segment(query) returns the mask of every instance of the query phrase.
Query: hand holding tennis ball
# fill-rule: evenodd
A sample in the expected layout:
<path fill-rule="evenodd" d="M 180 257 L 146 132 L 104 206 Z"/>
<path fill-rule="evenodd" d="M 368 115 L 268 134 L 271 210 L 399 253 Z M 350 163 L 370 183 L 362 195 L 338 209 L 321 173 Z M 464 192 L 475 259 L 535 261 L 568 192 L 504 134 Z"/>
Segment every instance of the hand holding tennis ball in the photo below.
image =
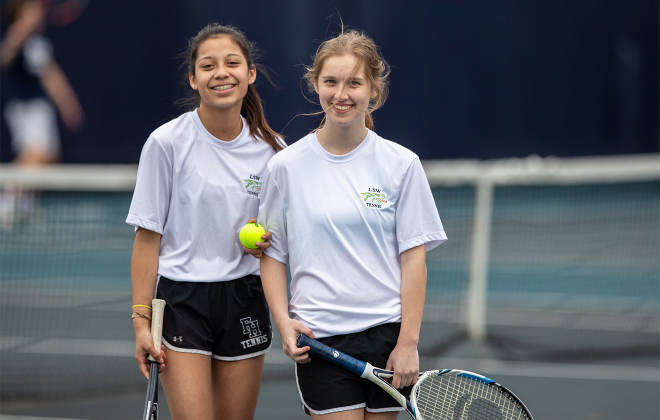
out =
<path fill-rule="evenodd" d="M 241 242 L 246 248 L 251 249 L 260 249 L 256 246 L 256 242 L 264 242 L 262 237 L 266 232 L 264 228 L 260 225 L 256 223 L 248 223 L 241 229 L 239 238 Z"/>

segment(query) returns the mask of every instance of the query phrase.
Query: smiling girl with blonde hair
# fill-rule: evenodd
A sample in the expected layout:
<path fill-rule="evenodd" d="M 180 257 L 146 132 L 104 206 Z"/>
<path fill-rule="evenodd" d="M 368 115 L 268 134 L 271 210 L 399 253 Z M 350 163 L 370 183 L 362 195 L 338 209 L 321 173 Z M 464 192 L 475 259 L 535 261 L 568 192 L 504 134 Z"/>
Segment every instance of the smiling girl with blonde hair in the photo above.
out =
<path fill-rule="evenodd" d="M 406 148 L 378 136 L 373 130 L 373 112 L 384 104 L 387 93 L 389 68 L 371 39 L 360 31 L 348 30 L 322 44 L 305 76 L 309 88 L 317 96 L 325 118 L 316 130 L 272 158 L 267 167 L 258 219 L 273 235 L 270 248 L 265 250 L 261 265 L 264 290 L 276 325 L 282 337 L 283 351 L 296 362 L 296 377 L 303 407 L 314 418 L 333 419 L 394 419 L 402 408 L 377 386 L 319 358 L 309 359 L 308 347 L 297 349 L 296 336 L 303 333 L 357 358 L 394 371 L 393 386 L 403 388 L 416 382 L 419 370 L 417 348 L 424 303 L 426 279 L 425 253 L 447 239 L 419 158 Z M 291 269 L 290 302 L 287 296 L 286 263 Z"/>

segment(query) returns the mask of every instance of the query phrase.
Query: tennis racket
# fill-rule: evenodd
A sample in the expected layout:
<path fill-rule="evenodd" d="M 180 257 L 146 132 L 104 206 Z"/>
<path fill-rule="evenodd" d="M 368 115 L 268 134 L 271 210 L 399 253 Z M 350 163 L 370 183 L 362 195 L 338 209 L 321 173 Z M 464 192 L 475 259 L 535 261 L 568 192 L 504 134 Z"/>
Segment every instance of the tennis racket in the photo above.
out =
<path fill-rule="evenodd" d="M 150 370 L 144 411 L 143 420 L 158 420 L 158 376 L 159 364 L 149 355 L 150 365 Z M 165 305 L 165 301 L 160 299 L 152 299 L 152 309 L 151 332 L 156 350 L 160 351 L 162 337 L 163 317 Z"/>
<path fill-rule="evenodd" d="M 299 348 L 309 346 L 311 353 L 371 381 L 383 389 L 403 406 L 411 417 L 418 420 L 533 420 L 532 416 L 524 405 L 511 391 L 490 379 L 474 373 L 460 370 L 448 369 L 420 372 L 418 382 L 413 386 L 409 400 L 404 396 L 386 380 L 393 376 L 393 372 L 375 367 L 368 363 L 361 361 L 306 336 L 302 333 L 298 338 L 297 344 Z"/>

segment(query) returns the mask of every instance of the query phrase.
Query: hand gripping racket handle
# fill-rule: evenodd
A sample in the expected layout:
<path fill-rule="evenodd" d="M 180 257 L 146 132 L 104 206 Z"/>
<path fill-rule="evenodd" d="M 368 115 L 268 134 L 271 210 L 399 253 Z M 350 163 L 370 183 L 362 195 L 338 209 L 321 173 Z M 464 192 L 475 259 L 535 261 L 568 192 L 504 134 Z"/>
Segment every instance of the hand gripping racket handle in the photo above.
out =
<path fill-rule="evenodd" d="M 344 353 L 322 343 L 310 338 L 304 334 L 299 334 L 297 342 L 297 346 L 301 348 L 306 346 L 310 346 L 310 353 L 318 356 L 336 365 L 346 369 L 364 378 L 364 375 L 368 375 L 367 363 L 354 358 Z"/>
<path fill-rule="evenodd" d="M 151 331 L 154 344 L 156 351 L 160 352 L 162 340 L 162 335 L 163 321 L 164 309 L 166 304 L 164 300 L 158 299 L 152 299 L 152 310 Z M 155 361 L 152 356 L 148 356 L 150 361 Z"/>

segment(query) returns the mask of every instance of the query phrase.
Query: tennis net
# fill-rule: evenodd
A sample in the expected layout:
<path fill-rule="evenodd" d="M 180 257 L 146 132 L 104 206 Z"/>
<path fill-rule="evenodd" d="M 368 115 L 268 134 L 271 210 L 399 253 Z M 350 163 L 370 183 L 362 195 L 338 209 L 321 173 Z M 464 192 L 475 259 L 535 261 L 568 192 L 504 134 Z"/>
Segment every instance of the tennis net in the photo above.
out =
<path fill-rule="evenodd" d="M 117 166 L 59 165 L 31 171 L 3 164 L 0 168 L 0 345 L 0 398 L 4 400 L 22 398 L 48 398 L 109 390 L 123 391 L 142 383 L 129 357 L 136 351 L 130 335 L 131 323 L 125 312 L 131 306 L 130 259 L 134 234 L 132 228 L 124 223 L 135 183 L 136 166 Z"/>
<path fill-rule="evenodd" d="M 488 343 L 498 351 L 497 357 L 527 360 L 576 359 L 587 357 L 630 357 L 658 355 L 660 312 L 660 243 L 660 155 L 573 159 L 515 159 L 499 161 L 423 161 L 449 241 L 427 254 L 428 288 L 420 356 L 440 356 L 461 340 Z M 0 399 L 6 400 L 142 391 L 146 383 L 136 368 L 132 325 L 126 311 L 131 305 L 130 260 L 134 230 L 124 223 L 135 182 L 137 166 L 57 165 L 38 170 L 27 170 L 0 164 Z M 266 356 L 265 379 L 292 374 L 292 362 L 281 353 L 276 330 L 273 348 Z"/>
<path fill-rule="evenodd" d="M 535 157 L 485 162 L 471 161 L 425 162 L 425 170 L 434 191 L 437 205 L 450 240 L 428 254 L 429 284 L 424 327 L 431 338 L 420 347 L 420 355 L 441 355 L 457 343 L 467 339 L 488 345 L 499 358 L 525 360 L 571 360 L 604 358 L 659 357 L 660 345 L 660 157 L 656 155 L 560 159 Z"/>

